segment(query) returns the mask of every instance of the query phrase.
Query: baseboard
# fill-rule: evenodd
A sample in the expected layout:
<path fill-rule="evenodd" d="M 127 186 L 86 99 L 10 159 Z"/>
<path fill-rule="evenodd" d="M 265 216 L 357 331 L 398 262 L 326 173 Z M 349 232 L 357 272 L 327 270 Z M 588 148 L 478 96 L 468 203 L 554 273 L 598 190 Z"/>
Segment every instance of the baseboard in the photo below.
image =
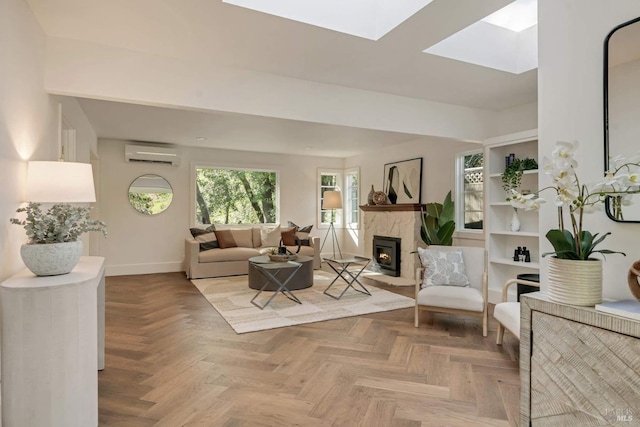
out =
<path fill-rule="evenodd" d="M 175 262 L 152 263 L 136 264 L 130 264 L 108 265 L 106 266 L 105 271 L 106 276 L 137 275 L 143 274 L 164 273 L 184 271 L 182 261 L 177 261 Z"/>

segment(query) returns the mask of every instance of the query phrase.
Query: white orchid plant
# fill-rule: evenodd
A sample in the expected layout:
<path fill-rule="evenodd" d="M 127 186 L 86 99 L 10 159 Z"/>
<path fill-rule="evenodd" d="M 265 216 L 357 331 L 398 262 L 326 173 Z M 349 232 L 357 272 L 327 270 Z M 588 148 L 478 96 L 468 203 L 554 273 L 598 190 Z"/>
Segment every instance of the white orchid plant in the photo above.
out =
<path fill-rule="evenodd" d="M 606 172 L 603 180 L 590 186 L 581 183 L 576 173 L 578 164 L 573 155 L 578 147 L 578 142 L 558 142 L 550 159 L 544 157 L 543 168 L 546 174 L 551 176 L 553 184 L 534 193 L 524 195 L 513 189 L 507 199 L 513 207 L 528 210 L 538 210 L 541 203 L 546 202 L 538 194 L 551 188 L 557 192 L 553 203 L 558 207 L 558 229 L 548 230 L 546 237 L 554 248 L 554 252 L 545 253 L 543 256 L 554 254 L 560 259 L 588 260 L 593 253 L 607 254 L 622 253 L 604 249 L 595 249 L 611 232 L 599 236 L 583 229 L 583 215 L 594 210 L 597 205 L 609 199 L 617 215 L 621 215 L 621 206 L 631 203 L 631 194 L 640 193 L 640 155 L 627 159 L 616 157 L 610 161 L 611 169 Z M 565 209 L 568 211 L 572 229 L 565 229 L 564 216 Z"/>

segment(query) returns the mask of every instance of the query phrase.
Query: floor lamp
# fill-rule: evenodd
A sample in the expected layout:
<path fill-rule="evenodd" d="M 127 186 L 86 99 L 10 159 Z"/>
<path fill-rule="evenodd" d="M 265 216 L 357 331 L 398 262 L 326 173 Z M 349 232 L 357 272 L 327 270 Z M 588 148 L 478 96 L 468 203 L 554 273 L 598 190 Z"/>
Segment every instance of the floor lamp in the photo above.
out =
<path fill-rule="evenodd" d="M 336 259 L 336 252 L 335 250 L 337 245 L 339 256 L 342 258 L 342 256 L 338 240 L 336 234 L 334 224 L 334 219 L 335 209 L 342 209 L 342 199 L 340 191 L 325 191 L 323 194 L 322 210 L 332 210 L 331 217 L 331 221 L 330 226 L 324 239 L 321 248 L 320 252 L 321 254 L 325 243 L 331 233 L 332 238 L 333 258 Z"/>

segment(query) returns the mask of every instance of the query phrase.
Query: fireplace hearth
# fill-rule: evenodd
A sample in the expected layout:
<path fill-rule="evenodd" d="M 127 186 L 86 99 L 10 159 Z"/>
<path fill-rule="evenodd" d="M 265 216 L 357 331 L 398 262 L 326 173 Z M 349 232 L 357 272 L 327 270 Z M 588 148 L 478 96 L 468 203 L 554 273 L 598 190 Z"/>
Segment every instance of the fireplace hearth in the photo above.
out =
<path fill-rule="evenodd" d="M 401 239 L 393 237 L 373 235 L 373 269 L 380 273 L 395 277 L 400 277 L 401 253 Z"/>

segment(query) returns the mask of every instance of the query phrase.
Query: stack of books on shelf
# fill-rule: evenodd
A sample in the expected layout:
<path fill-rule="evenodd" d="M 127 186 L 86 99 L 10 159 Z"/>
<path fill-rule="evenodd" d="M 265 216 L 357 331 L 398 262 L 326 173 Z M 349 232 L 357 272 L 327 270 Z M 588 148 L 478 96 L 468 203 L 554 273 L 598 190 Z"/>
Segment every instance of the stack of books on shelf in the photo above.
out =
<path fill-rule="evenodd" d="M 640 321 L 640 301 L 633 299 L 624 300 L 607 302 L 600 303 L 595 305 L 595 310 L 623 317 L 629 318 L 635 320 Z"/>

